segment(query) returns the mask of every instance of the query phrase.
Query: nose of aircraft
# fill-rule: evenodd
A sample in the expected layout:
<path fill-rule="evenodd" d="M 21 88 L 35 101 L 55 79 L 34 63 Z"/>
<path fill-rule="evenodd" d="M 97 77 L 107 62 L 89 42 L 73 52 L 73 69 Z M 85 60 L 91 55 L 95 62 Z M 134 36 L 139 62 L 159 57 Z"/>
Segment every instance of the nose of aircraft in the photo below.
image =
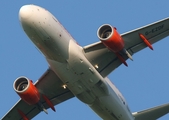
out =
<path fill-rule="evenodd" d="M 19 17 L 20 21 L 30 18 L 33 12 L 31 8 L 31 5 L 25 5 L 21 7 L 19 11 Z"/>

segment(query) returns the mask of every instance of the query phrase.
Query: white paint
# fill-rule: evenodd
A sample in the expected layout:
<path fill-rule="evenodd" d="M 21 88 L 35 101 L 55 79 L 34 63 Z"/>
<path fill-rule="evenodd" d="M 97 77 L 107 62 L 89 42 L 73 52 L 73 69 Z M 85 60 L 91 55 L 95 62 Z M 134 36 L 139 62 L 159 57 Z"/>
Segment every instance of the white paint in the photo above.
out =
<path fill-rule="evenodd" d="M 88 61 L 84 55 L 82 50 L 83 50 L 81 46 L 77 45 L 75 41 L 54 16 L 43 8 L 33 5 L 26 5 L 21 8 L 20 13 L 20 19 L 22 26 L 24 30 L 28 36 L 44 55 L 50 67 L 60 78 L 63 82 L 79 100 L 89 105 L 102 119 L 107 120 L 134 120 L 133 116 L 128 109 L 127 104 L 121 93 L 117 89 L 111 82 L 108 78 L 103 78 L 94 67 L 98 68 L 98 65 L 94 66 Z"/>

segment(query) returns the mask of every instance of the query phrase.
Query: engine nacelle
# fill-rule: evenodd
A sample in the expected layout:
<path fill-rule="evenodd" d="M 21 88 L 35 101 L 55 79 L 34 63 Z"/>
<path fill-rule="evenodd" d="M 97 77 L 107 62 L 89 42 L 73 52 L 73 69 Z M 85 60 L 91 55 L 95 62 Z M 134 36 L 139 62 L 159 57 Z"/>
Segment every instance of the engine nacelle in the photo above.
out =
<path fill-rule="evenodd" d="M 103 25 L 98 29 L 97 34 L 102 43 L 110 50 L 116 53 L 121 51 L 122 49 L 123 51 L 124 46 L 124 42 L 122 38 L 118 32 L 117 32 L 116 28 L 112 27 L 111 25 L 105 24 Z"/>
<path fill-rule="evenodd" d="M 33 84 L 32 81 L 25 77 L 21 77 L 17 78 L 14 82 L 13 87 L 15 91 L 21 98 L 21 99 L 30 105 L 32 105 L 38 103 L 40 100 L 40 95 L 37 89 Z"/>

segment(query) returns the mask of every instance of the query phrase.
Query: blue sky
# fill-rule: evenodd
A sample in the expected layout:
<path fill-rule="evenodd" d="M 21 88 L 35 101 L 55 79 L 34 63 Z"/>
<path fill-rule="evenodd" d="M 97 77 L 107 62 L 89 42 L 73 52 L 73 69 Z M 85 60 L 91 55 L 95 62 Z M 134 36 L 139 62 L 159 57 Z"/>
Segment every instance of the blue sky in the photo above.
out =
<path fill-rule="evenodd" d="M 20 7 L 26 4 L 35 4 L 43 7 L 49 10 L 57 18 L 76 40 L 81 46 L 84 46 L 99 41 L 96 34 L 98 27 L 104 23 L 108 23 L 114 26 L 118 29 L 119 33 L 123 33 L 159 20 L 164 18 L 169 17 L 169 6 L 168 8 L 169 0 L 152 1 L 142 0 L 133 1 L 135 0 L 127 1 L 99 0 L 95 1 L 87 0 L 43 0 L 43 2 L 36 0 L 25 0 L 12 2 L 8 0 L 1 0 L 0 9 L 1 18 L 0 47 L 0 76 L 1 74 L 0 94 L 1 98 L 0 103 L 0 118 L 20 99 L 13 89 L 13 81 L 20 76 L 26 76 L 35 82 L 47 69 L 48 65 L 43 56 L 35 47 L 24 33 L 19 22 L 18 13 Z M 110 74 L 109 77 L 112 81 L 122 93 L 126 99 L 132 112 L 138 111 L 159 105 L 169 102 L 169 54 L 168 52 L 169 38 L 166 38 L 161 41 L 153 45 L 154 52 L 147 48 L 141 51 L 133 56 L 134 61 L 127 60 L 129 67 L 122 65 Z M 33 120 L 46 119 L 52 120 L 50 119 L 68 120 L 72 119 L 77 120 L 79 119 L 84 120 L 101 120 L 89 107 L 81 102 L 76 97 L 59 105 L 55 106 L 57 112 L 55 113 L 49 109 L 49 116 L 42 112 L 37 116 Z M 169 115 L 167 115 L 159 120 L 165 120 L 169 119 Z"/>

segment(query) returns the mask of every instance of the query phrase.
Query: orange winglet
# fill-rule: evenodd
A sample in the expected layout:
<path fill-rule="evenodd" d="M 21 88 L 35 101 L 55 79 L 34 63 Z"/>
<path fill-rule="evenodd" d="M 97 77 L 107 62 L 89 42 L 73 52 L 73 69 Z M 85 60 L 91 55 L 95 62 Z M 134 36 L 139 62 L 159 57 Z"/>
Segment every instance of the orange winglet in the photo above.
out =
<path fill-rule="evenodd" d="M 140 37 L 148 47 L 152 50 L 153 50 L 153 48 L 150 42 L 146 39 L 144 35 L 140 34 L 139 35 Z"/>
<path fill-rule="evenodd" d="M 124 65 L 128 67 L 128 65 L 123 57 L 118 53 L 116 53 L 116 54 L 118 58 Z"/>
<path fill-rule="evenodd" d="M 43 98 L 46 102 L 49 107 L 55 112 L 56 112 L 56 111 L 53 104 L 52 103 L 45 95 L 42 95 Z"/>
<path fill-rule="evenodd" d="M 18 108 L 18 113 L 20 114 L 23 119 L 24 120 L 29 120 L 27 116 L 20 110 Z"/>

